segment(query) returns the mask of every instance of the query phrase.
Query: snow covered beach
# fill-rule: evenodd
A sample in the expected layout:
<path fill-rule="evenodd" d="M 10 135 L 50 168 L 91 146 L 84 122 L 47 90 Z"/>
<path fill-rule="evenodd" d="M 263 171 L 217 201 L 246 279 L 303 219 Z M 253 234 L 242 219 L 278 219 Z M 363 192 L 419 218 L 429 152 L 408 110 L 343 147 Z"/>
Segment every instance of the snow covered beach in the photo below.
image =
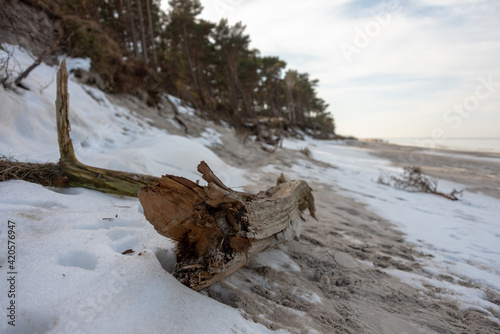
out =
<path fill-rule="evenodd" d="M 206 160 L 228 186 L 257 190 L 268 188 L 282 171 L 290 178 L 304 179 L 313 187 L 318 209 L 318 222 L 304 228 L 302 240 L 258 256 L 251 264 L 205 292 L 196 293 L 179 284 L 168 272 L 175 262 L 172 243 L 157 234 L 141 213 L 137 199 L 106 195 L 83 189 L 51 189 L 20 181 L 0 183 L 1 248 L 0 259 L 2 310 L 1 328 L 9 333 L 264 333 L 272 331 L 299 333 L 442 333 L 467 332 L 496 333 L 500 328 L 500 209 L 498 193 L 500 158 L 495 155 L 484 157 L 467 155 L 470 166 L 457 167 L 452 157 L 441 157 L 440 169 L 430 170 L 440 176 L 439 188 L 466 188 L 462 201 L 454 202 L 428 194 L 408 193 L 378 184 L 376 180 L 381 172 L 399 173 L 401 169 L 389 161 L 401 164 L 408 152 L 403 148 L 388 149 L 373 144 L 314 141 L 285 141 L 284 147 L 273 154 L 263 152 L 250 142 L 239 140 L 230 128 L 201 121 L 187 111 L 185 119 L 201 136 L 183 137 L 170 115 L 106 95 L 71 78 L 70 85 L 72 136 L 78 157 L 86 164 L 155 175 L 170 173 L 197 180 L 195 168 L 199 160 Z M 50 83 L 57 69 L 43 64 L 30 74 L 25 83 L 30 90 L 16 93 L 0 88 L 1 114 L 0 153 L 22 161 L 57 161 L 58 153 L 54 115 L 55 83 Z M 8 221 L 15 222 L 16 248 L 16 298 L 7 298 L 9 264 L 7 254 Z M 7 309 L 10 300 L 16 300 L 15 327 L 8 324 Z M 21 50 L 16 50 L 16 58 L 22 66 L 28 66 L 33 60 Z M 312 160 L 299 152 L 306 147 L 311 151 Z M 74 66 L 88 66 L 88 61 L 74 60 Z"/>

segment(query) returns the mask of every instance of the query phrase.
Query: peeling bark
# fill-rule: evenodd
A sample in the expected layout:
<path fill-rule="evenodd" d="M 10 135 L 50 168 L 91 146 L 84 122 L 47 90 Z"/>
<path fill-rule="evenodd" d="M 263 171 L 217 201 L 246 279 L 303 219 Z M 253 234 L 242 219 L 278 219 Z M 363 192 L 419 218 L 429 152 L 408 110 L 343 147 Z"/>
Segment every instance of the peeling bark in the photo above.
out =
<path fill-rule="evenodd" d="M 61 67 L 57 74 L 56 118 L 57 122 L 58 140 L 60 152 L 60 159 L 59 164 L 63 174 L 68 180 L 67 185 L 70 187 L 82 187 L 100 191 L 102 192 L 119 194 L 131 196 L 137 196 L 137 191 L 142 187 L 148 184 L 153 184 L 157 182 L 158 178 L 152 176 L 111 170 L 84 165 L 76 158 L 69 133 L 70 129 L 69 112 L 68 77 L 65 60 L 63 60 Z"/>
<path fill-rule="evenodd" d="M 307 209 L 314 218 L 315 209 L 312 191 L 305 181 L 283 182 L 274 187 L 255 195 L 233 191 L 222 183 L 204 161 L 197 168 L 207 182 L 207 186 L 201 186 L 185 178 L 169 175 L 162 176 L 157 185 L 142 188 L 138 195 L 147 220 L 154 226 L 158 233 L 177 241 L 177 262 L 173 275 L 184 284 L 195 290 L 200 290 L 226 277 L 244 265 L 258 253 L 298 237 L 305 217 L 302 213 Z"/>

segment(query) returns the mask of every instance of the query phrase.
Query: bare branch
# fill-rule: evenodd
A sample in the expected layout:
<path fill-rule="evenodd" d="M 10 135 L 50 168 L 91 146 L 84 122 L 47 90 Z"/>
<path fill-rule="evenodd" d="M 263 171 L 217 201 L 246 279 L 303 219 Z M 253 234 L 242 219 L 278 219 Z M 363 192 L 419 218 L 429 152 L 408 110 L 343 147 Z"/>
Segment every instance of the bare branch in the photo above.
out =
<path fill-rule="evenodd" d="M 402 175 L 398 177 L 390 174 L 382 175 L 379 178 L 377 182 L 384 185 L 391 186 L 397 189 L 404 190 L 408 192 L 418 192 L 429 193 L 441 196 L 454 201 L 458 200 L 464 191 L 454 189 L 449 194 L 443 193 L 437 190 L 438 181 L 425 175 L 424 175 L 420 167 L 410 166 L 406 166 Z"/>

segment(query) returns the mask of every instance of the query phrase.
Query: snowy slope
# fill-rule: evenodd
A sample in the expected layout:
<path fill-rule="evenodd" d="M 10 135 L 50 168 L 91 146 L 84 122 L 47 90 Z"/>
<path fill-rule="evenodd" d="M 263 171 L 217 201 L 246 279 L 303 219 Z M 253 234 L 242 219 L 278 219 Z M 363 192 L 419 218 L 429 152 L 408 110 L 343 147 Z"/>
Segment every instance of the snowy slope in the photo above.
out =
<path fill-rule="evenodd" d="M 78 159 L 87 165 L 159 176 L 168 173 L 193 179 L 200 178 L 196 168 L 200 160 L 204 160 L 215 170 L 221 170 L 220 178 L 230 186 L 247 184 L 242 170 L 231 168 L 201 143 L 210 144 L 209 140 L 198 141 L 175 135 L 171 135 L 148 124 L 148 120 L 136 116 L 127 109 L 111 104 L 102 91 L 78 83 L 70 77 L 69 87 L 70 99 L 71 136 Z M 23 83 L 30 91 L 20 90 L 21 96 L 0 88 L 2 132 L 0 134 L 0 154 L 11 156 L 20 161 L 28 160 L 37 162 L 58 161 L 59 157 L 55 119 L 55 108 L 54 104 L 56 87 L 55 78 L 57 69 L 41 63 Z M 34 62 L 26 52 L 16 49 L 15 58 L 25 68 Z M 76 67 L 90 68 L 89 60 L 68 59 L 68 71 Z M 216 141 L 217 137 L 210 137 Z"/>
<path fill-rule="evenodd" d="M 15 222 L 17 253 L 17 316 L 15 329 L 9 326 L 9 333 L 264 333 L 269 332 L 265 327 L 246 321 L 238 311 L 215 301 L 184 286 L 163 270 L 173 268 L 175 261 L 172 244 L 158 234 L 137 210 L 138 204 L 137 199 L 121 198 L 83 189 L 72 189 L 59 193 L 34 184 L 18 181 L 11 181 L 0 186 L 0 210 L 2 218 L 2 231 L 6 230 L 7 218 Z M 120 254 L 129 248 L 136 252 L 127 256 Z M 2 258 L 2 279 L 5 275 L 6 261 Z M 1 321 L 2 332 L 7 328 L 7 321 Z M 4 278 L 0 290 L 7 291 Z M 7 319 L 5 313 L 1 319 Z"/>
<path fill-rule="evenodd" d="M 156 233 L 140 212 L 138 199 L 120 197 L 83 189 L 56 190 L 20 181 L 0 182 L 0 243 L 3 250 L 0 254 L 2 302 L 0 332 L 17 333 L 268 333 L 267 328 L 244 319 L 239 311 L 190 290 L 165 273 L 165 269 L 171 270 L 175 263 L 172 242 Z M 158 175 L 169 173 L 195 179 L 200 178 L 195 169 L 201 158 L 221 172 L 220 177 L 227 184 L 240 186 L 247 183 L 244 172 L 227 165 L 206 147 L 194 140 L 172 135 L 152 127 L 125 109 L 111 104 L 102 92 L 80 84 L 70 77 L 69 87 L 70 99 L 71 134 L 78 158 L 87 165 Z M 55 124 L 55 68 L 42 64 L 33 71 L 24 83 L 30 90 L 17 93 L 0 88 L 0 155 L 13 156 L 16 160 L 38 162 L 57 161 L 59 157 Z M 7 325 L 7 300 L 5 293 L 10 288 L 6 278 L 11 270 L 6 251 L 9 220 L 15 224 L 16 261 L 13 268 L 16 273 L 16 327 Z M 15 48 L 14 54 L 21 67 L 26 68 L 34 61 L 26 52 Z M 69 60 L 69 67 L 89 67 L 88 60 Z M 207 135 L 203 142 L 208 144 L 217 137 Z M 121 255 L 127 249 L 133 249 L 133 254 Z"/>

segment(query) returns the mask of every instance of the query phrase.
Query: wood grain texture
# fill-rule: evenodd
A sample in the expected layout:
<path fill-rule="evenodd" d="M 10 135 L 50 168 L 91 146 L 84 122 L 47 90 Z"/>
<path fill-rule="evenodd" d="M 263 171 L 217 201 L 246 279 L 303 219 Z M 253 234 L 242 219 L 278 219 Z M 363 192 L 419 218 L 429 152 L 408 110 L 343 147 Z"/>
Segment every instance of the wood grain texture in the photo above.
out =
<path fill-rule="evenodd" d="M 56 114 L 56 119 L 60 154 L 59 169 L 67 181 L 65 185 L 71 187 L 82 187 L 109 193 L 131 196 L 137 196 L 137 191 L 142 187 L 148 184 L 154 184 L 158 181 L 157 177 L 135 173 L 124 172 L 88 166 L 80 162 L 76 157 L 70 136 L 69 98 L 68 89 L 68 76 L 65 59 L 63 60 L 57 75 Z"/>
<path fill-rule="evenodd" d="M 170 175 L 162 176 L 157 185 L 144 187 L 139 192 L 138 196 L 147 219 L 160 234 L 177 241 L 177 263 L 173 275 L 186 285 L 196 290 L 204 288 L 231 274 L 260 252 L 300 236 L 301 223 L 306 219 L 302 212 L 308 209 L 313 218 L 315 209 L 311 188 L 303 181 L 295 181 L 285 182 L 255 195 L 233 191 L 222 183 L 205 162 L 201 162 L 197 169 L 209 184 L 202 186 L 184 178 Z"/>

